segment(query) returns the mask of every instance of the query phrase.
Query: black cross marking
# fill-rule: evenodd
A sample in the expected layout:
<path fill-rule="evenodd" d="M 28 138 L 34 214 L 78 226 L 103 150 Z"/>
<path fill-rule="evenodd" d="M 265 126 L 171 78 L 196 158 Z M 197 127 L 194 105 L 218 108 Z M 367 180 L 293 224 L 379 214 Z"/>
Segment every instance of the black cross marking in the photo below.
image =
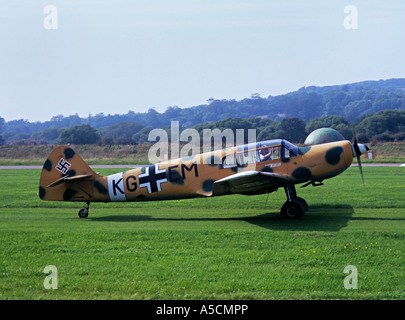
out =
<path fill-rule="evenodd" d="M 145 173 L 143 173 L 139 175 L 139 179 L 140 187 L 146 187 L 148 191 L 148 193 L 152 193 L 154 192 L 161 191 L 161 184 L 167 182 L 166 171 L 166 169 L 163 169 L 159 170 L 158 168 L 158 164 L 157 164 L 145 167 Z"/>
<path fill-rule="evenodd" d="M 66 174 L 69 169 L 71 165 L 70 163 L 65 160 L 66 159 L 61 158 L 59 162 L 55 168 L 59 171 L 63 173 L 64 174 Z"/>

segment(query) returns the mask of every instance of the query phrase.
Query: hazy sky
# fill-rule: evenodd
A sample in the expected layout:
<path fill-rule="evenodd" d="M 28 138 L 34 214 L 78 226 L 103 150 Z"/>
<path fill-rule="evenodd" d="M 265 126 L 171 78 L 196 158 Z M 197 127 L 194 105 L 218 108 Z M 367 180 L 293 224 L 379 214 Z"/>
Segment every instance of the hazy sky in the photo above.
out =
<path fill-rule="evenodd" d="M 265 0 L 120 0 L 109 1 L 97 0 L 0 0 L 0 116 L 7 120 L 26 119 L 30 121 L 45 121 L 56 115 L 78 114 L 83 117 L 99 113 L 122 114 L 132 110 L 142 113 L 152 107 L 161 113 L 169 106 L 188 107 L 205 103 L 209 99 L 243 99 L 257 92 L 263 97 L 282 94 L 296 90 L 303 86 L 317 85 L 321 86 L 363 81 L 405 77 L 405 2 L 398 0 L 338 0 L 334 1 L 292 0 L 275 1 Z"/>

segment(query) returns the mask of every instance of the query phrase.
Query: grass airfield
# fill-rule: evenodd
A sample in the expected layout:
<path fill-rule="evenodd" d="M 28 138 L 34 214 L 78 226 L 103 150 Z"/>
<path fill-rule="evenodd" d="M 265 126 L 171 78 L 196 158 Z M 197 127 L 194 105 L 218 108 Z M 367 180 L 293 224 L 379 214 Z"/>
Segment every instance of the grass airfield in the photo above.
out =
<path fill-rule="evenodd" d="M 353 167 L 337 177 L 324 181 L 325 185 L 320 187 L 297 188 L 298 195 L 306 199 L 310 208 L 303 219 L 295 221 L 282 220 L 278 212 L 285 200 L 284 189 L 269 195 L 245 196 L 239 195 L 211 198 L 155 202 L 91 204 L 89 218 L 79 219 L 77 213 L 83 203 L 43 202 L 37 196 L 40 170 L 0 170 L 0 299 L 242 299 L 405 299 L 405 181 L 405 167 L 363 167 L 366 184 L 364 189 L 358 169 Z M 43 269 L 49 265 L 56 266 L 58 274 L 57 289 L 46 290 L 43 283 L 47 275 Z M 357 268 L 357 289 L 345 289 L 346 277 L 354 275 L 343 271 L 348 265 Z M 117 169 L 97 169 L 103 174 L 116 173 Z"/>

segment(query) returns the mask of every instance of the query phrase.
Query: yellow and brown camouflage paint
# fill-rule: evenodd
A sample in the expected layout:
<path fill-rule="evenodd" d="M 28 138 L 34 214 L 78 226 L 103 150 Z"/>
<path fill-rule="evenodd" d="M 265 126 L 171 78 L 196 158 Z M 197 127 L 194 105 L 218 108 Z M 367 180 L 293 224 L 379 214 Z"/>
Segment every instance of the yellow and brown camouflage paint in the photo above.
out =
<path fill-rule="evenodd" d="M 274 191 L 276 188 L 311 181 L 320 181 L 336 176 L 348 168 L 353 160 L 352 144 L 348 141 L 339 141 L 329 143 L 298 148 L 298 154 L 290 157 L 278 157 L 277 159 L 241 165 L 224 165 L 225 158 L 230 155 L 237 156 L 237 147 L 210 152 L 133 169 L 107 176 L 100 175 L 93 171 L 73 149 L 70 145 L 58 146 L 52 151 L 45 162 L 41 173 L 39 185 L 39 196 L 42 200 L 96 202 L 160 200 L 215 196 L 214 187 L 215 182 L 241 172 L 254 171 L 272 173 L 277 176 L 271 188 L 258 185 L 250 192 L 243 192 L 247 194 L 255 194 Z M 272 145 L 274 149 L 283 145 Z M 269 174 L 266 179 L 273 179 Z M 219 194 L 228 194 L 223 192 Z"/>

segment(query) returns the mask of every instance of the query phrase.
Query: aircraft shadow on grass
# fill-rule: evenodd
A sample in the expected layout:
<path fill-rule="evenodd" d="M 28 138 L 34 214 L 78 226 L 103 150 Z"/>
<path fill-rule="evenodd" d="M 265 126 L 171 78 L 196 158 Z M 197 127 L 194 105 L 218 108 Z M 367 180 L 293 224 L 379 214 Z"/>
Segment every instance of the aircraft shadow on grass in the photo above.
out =
<path fill-rule="evenodd" d="M 326 206 L 310 208 L 303 219 L 293 220 L 287 220 L 282 218 L 277 211 L 272 211 L 255 216 L 222 218 L 208 217 L 182 218 L 176 217 L 156 217 L 149 215 L 115 215 L 100 217 L 92 217 L 88 220 L 96 221 L 123 222 L 158 221 L 176 221 L 180 222 L 184 221 L 191 222 L 211 221 L 215 223 L 217 221 L 243 221 L 269 230 L 282 231 L 315 231 L 336 232 L 347 226 L 349 220 L 380 220 L 385 218 L 353 217 L 354 211 L 353 206 L 344 204 L 338 207 L 332 206 Z"/>

